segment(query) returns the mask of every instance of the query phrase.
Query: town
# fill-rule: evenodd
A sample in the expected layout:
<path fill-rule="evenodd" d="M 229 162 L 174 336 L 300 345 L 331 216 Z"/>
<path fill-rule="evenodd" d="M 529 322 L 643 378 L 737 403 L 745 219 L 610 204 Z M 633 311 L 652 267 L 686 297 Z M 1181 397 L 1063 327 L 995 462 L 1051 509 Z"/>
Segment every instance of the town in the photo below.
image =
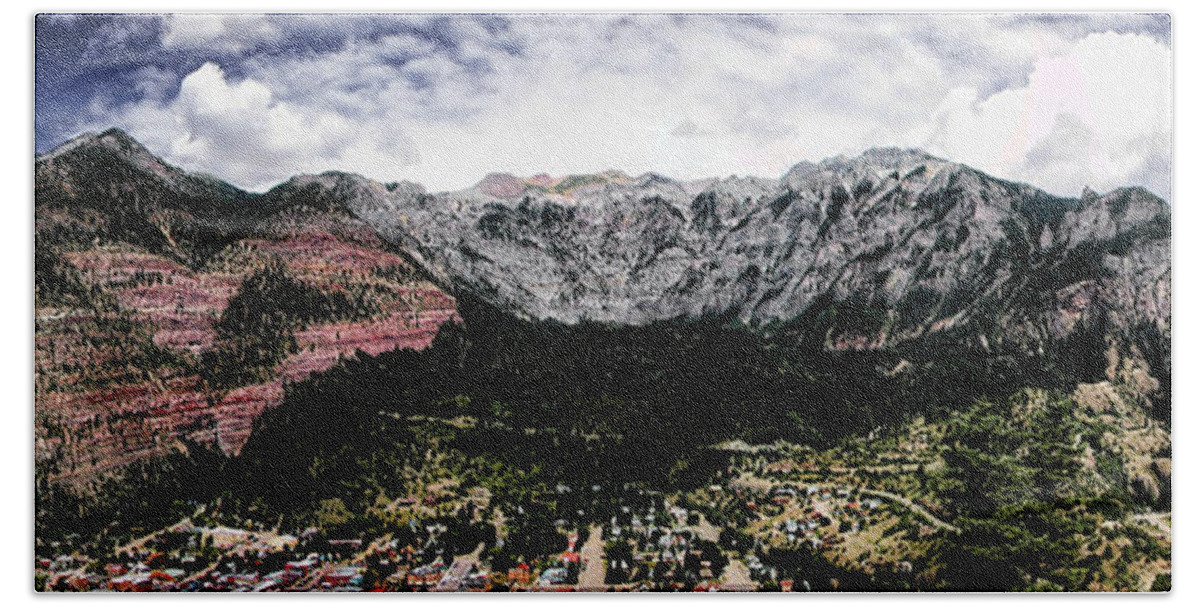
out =
<path fill-rule="evenodd" d="M 847 589 L 886 579 L 896 585 L 915 584 L 915 565 L 935 534 L 957 530 L 914 500 L 880 487 L 865 487 L 872 472 L 889 471 L 909 475 L 929 460 L 917 436 L 872 467 L 849 468 L 807 448 L 728 445 L 731 465 L 715 474 L 710 485 L 668 495 L 629 484 L 619 489 L 557 485 L 549 498 L 500 505 L 485 487 L 463 487 L 455 479 L 441 479 L 372 509 L 369 518 L 351 518 L 339 501 L 328 501 L 323 527 L 283 531 L 262 522 L 235 520 L 223 514 L 219 504 L 198 505 L 192 517 L 117 547 L 105 555 L 80 555 L 57 543 L 40 548 L 36 566 L 38 582 L 47 590 L 133 592 L 141 591 L 336 592 L 383 591 L 473 592 L 494 591 L 802 591 Z M 550 504 L 588 506 L 554 520 Z M 605 495 L 603 502 L 571 495 Z M 354 526 L 373 522 L 355 534 Z"/>

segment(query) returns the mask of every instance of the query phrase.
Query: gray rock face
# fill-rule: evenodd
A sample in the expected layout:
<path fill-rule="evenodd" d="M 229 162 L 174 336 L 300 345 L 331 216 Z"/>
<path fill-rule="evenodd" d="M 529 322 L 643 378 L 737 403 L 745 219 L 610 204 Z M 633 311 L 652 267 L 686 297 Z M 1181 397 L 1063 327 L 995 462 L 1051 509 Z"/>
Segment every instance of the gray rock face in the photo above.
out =
<path fill-rule="evenodd" d="M 445 286 L 460 296 L 472 296 L 519 317 L 573 323 L 585 320 L 637 325 L 670 318 L 712 316 L 733 319 L 827 350 L 915 350 L 927 359 L 969 351 L 992 356 L 1042 357 L 1064 366 L 1127 381 L 1161 405 L 1170 379 L 1170 208 L 1144 189 L 1123 188 L 1101 196 L 1086 190 L 1080 199 L 1057 198 L 1029 186 L 1000 180 L 918 150 L 871 149 L 859 157 L 799 163 L 778 180 L 747 178 L 681 182 L 653 174 L 631 178 L 617 173 L 571 177 L 577 188 L 547 187 L 544 181 L 494 175 L 467 191 L 432 194 L 413 184 L 378 185 L 353 175 L 331 174 L 316 177 L 332 191 L 354 194 L 343 197 L 349 212 L 367 221 Z"/>
<path fill-rule="evenodd" d="M 632 177 L 616 171 L 559 178 L 491 174 L 472 189 L 436 194 L 409 182 L 384 184 L 342 172 L 297 177 L 260 196 L 245 193 L 212 178 L 192 175 L 162 163 L 122 133 L 112 131 L 68 144 L 36 161 L 39 193 L 72 192 L 66 200 L 38 194 L 40 204 L 101 209 L 114 229 L 175 243 L 182 235 L 199 245 L 230 226 L 272 221 L 268 212 L 295 207 L 357 217 L 371 226 L 455 295 L 475 298 L 520 318 L 574 323 L 585 320 L 637 325 L 665 319 L 708 316 L 734 320 L 826 350 L 923 349 L 930 358 L 948 347 L 1005 355 L 1097 359 L 1110 378 L 1123 378 L 1152 392 L 1170 385 L 1170 207 L 1143 189 L 1125 188 L 1101 195 L 1086 190 L 1079 199 L 1057 198 L 1029 186 L 1000 180 L 918 150 L 872 149 L 858 157 L 799 163 L 777 180 L 735 177 L 683 182 L 652 173 Z"/>
<path fill-rule="evenodd" d="M 586 185 L 565 192 L 509 176 L 490 176 L 476 188 L 432 195 L 414 184 L 379 185 L 355 176 L 330 174 L 311 178 L 342 194 L 349 210 L 372 225 L 449 288 L 478 297 L 521 317 L 570 323 L 586 320 L 636 324 L 677 317 L 724 316 L 762 327 L 799 322 L 802 338 L 832 349 L 878 349 L 947 331 L 987 348 L 1015 347 L 1031 354 L 1082 329 L 1156 336 L 1170 345 L 1170 211 L 1166 203 L 1141 189 L 1121 189 L 1103 196 L 1086 191 L 1081 199 L 1056 198 L 1029 186 L 1003 181 L 918 150 L 872 149 L 861 156 L 798 164 L 777 181 L 745 177 L 682 183 L 652 173 L 631 179 L 618 173 L 575 177 Z"/>

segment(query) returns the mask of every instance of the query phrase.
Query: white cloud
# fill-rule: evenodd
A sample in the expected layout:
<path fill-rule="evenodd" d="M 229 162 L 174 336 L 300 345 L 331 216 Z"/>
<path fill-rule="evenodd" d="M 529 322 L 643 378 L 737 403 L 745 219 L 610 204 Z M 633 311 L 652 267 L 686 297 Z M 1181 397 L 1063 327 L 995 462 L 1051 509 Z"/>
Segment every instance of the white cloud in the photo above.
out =
<path fill-rule="evenodd" d="M 618 168 L 634 173 L 651 170 L 682 178 L 747 174 L 778 176 L 798 161 L 859 152 L 872 145 L 917 145 L 1000 176 L 1030 182 L 1062 195 L 1138 182 L 1168 195 L 1171 121 L 1170 49 L 1151 35 L 1082 34 L 1079 22 L 1070 29 L 971 15 L 869 17 L 830 15 L 775 16 L 751 22 L 708 16 L 555 16 L 515 17 L 503 35 L 492 34 L 474 19 L 430 17 L 420 26 L 439 25 L 438 41 L 415 30 L 352 40 L 333 51 L 253 55 L 240 64 L 241 80 L 231 79 L 211 63 L 186 76 L 175 100 L 148 100 L 121 108 L 114 119 L 175 161 L 258 189 L 298 172 L 340 167 L 383 180 L 412 179 L 435 189 L 463 188 L 491 171 L 560 174 Z M 172 22 L 163 42 L 178 47 L 236 49 L 281 35 L 278 24 L 241 15 Z"/>
<path fill-rule="evenodd" d="M 168 49 L 203 50 L 213 52 L 240 52 L 277 38 L 282 33 L 266 16 L 250 15 L 188 14 L 176 14 L 165 17 L 161 44 Z"/>
<path fill-rule="evenodd" d="M 124 117 L 131 131 L 149 146 L 184 166 L 208 171 L 246 187 L 262 189 L 298 172 L 313 172 L 331 169 L 357 170 L 378 175 L 380 171 L 395 172 L 414 160 L 414 153 L 402 132 L 369 123 L 358 123 L 338 113 L 279 101 L 264 83 L 251 79 L 231 83 L 222 69 L 214 63 L 206 63 L 183 79 L 178 96 L 166 105 L 143 104 L 130 108 Z"/>
<path fill-rule="evenodd" d="M 945 96 L 925 134 L 913 133 L 911 140 L 935 152 L 1004 177 L 1029 181 L 1059 195 L 1077 195 L 1085 185 L 1100 191 L 1140 182 L 1169 197 L 1169 175 L 1146 176 L 1148 164 L 1161 163 L 1161 153 L 1169 153 L 1171 125 L 1170 50 L 1143 35 L 1091 34 L 1071 46 L 1063 55 L 1038 58 L 1026 86 L 1005 90 L 984 99 L 972 89 L 954 89 Z M 1169 167 L 1157 166 L 1155 173 L 1169 172 Z"/>

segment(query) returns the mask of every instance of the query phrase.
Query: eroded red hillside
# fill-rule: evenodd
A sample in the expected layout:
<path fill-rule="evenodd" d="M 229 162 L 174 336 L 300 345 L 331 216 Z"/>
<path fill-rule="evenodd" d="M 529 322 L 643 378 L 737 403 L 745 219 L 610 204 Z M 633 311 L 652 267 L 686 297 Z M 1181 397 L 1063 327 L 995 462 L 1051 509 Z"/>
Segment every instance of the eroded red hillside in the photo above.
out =
<path fill-rule="evenodd" d="M 235 240 L 194 269 L 165 254 L 119 241 L 60 253 L 63 275 L 81 285 L 86 296 L 56 299 L 39 297 L 36 312 L 36 454 L 51 479 L 85 487 L 103 478 L 105 473 L 178 446 L 182 439 L 215 443 L 228 453 L 240 451 L 258 414 L 282 401 L 284 383 L 301 380 L 361 351 L 376 354 L 398 348 L 425 348 L 443 323 L 455 317 L 455 300 L 433 285 L 416 277 L 403 259 L 387 250 L 368 227 L 352 220 L 283 215 L 258 237 Z M 272 263 L 281 265 L 289 276 L 320 293 L 342 293 L 361 305 L 351 318 L 310 324 L 294 331 L 297 349 L 270 370 L 267 381 L 234 387 L 214 388 L 204 378 L 200 367 L 204 354 L 214 348 L 215 326 L 229 301 L 249 274 Z"/>

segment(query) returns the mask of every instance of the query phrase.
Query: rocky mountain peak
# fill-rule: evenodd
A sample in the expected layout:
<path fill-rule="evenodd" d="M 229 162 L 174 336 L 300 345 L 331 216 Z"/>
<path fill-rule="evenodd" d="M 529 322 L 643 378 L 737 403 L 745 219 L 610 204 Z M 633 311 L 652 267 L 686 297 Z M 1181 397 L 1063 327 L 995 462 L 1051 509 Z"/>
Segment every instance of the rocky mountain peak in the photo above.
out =
<path fill-rule="evenodd" d="M 164 196 L 171 195 L 176 201 L 162 201 L 169 207 L 186 207 L 189 212 L 206 213 L 206 207 L 217 213 L 238 212 L 240 206 L 254 196 L 226 183 L 203 173 L 189 173 L 163 160 L 121 129 L 111 128 L 98 134 L 87 133 L 35 158 L 35 170 L 38 188 L 53 186 L 39 195 L 38 200 L 44 202 L 62 195 L 84 203 L 101 202 L 106 198 L 102 193 L 106 188 L 137 192 L 144 189 L 154 190 Z M 92 196 L 85 196 L 89 190 L 97 187 L 101 189 Z"/>
<path fill-rule="evenodd" d="M 931 336 L 975 348 L 1036 353 L 1080 335 L 1107 336 L 1108 343 L 1145 352 L 1169 353 L 1170 206 L 1140 187 L 1063 199 L 913 149 L 875 148 L 857 157 L 797 163 L 780 180 L 746 177 L 681 181 L 652 172 L 633 177 L 617 172 L 523 178 L 501 172 L 486 176 L 477 186 L 459 192 L 431 193 L 409 182 L 385 184 L 342 171 L 294 177 L 255 200 L 255 208 L 269 211 L 297 206 L 361 219 L 451 292 L 480 300 L 518 317 L 573 323 L 585 320 L 637 325 L 665 319 L 717 316 L 759 327 L 788 327 L 798 341 L 831 350 L 892 349 L 927 343 Z M 127 160 L 140 148 L 113 133 L 80 140 L 38 161 L 39 200 L 111 200 L 113 191 L 129 205 L 216 215 L 221 189 L 188 173 L 149 179 L 141 164 Z M 150 235 L 180 231 L 152 212 Z M 85 155 L 100 150 L 127 150 L 101 158 Z M 236 215 L 227 205 L 220 217 Z"/>
<path fill-rule="evenodd" d="M 115 127 L 106 130 L 95 136 L 95 143 L 106 146 L 125 153 L 131 156 L 154 156 L 143 145 L 123 130 Z"/>
<path fill-rule="evenodd" d="M 88 132 L 81 134 L 45 153 L 37 156 L 35 160 L 39 162 L 45 162 L 72 152 L 80 148 L 93 147 L 97 146 L 106 148 L 130 158 L 145 156 L 153 156 L 145 147 L 121 129 L 113 127 L 100 133 Z"/>
<path fill-rule="evenodd" d="M 525 181 L 510 173 L 489 173 L 474 187 L 487 195 L 499 198 L 508 198 L 520 196 L 525 193 L 529 186 Z"/>
<path fill-rule="evenodd" d="M 860 159 L 864 162 L 882 169 L 896 169 L 909 168 L 922 163 L 937 162 L 946 162 L 945 160 L 934 156 L 920 148 L 880 147 L 873 147 L 863 152 Z"/>

